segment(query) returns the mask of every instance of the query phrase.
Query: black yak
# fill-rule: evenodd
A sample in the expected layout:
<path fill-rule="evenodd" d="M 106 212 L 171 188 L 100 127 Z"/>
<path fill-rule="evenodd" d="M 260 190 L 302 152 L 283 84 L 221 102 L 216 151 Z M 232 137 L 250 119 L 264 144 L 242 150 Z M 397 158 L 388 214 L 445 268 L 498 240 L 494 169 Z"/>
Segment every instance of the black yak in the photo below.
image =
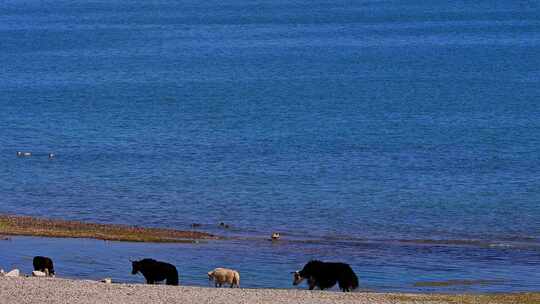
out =
<path fill-rule="evenodd" d="M 358 286 L 358 279 L 356 275 L 349 265 L 344 263 L 337 263 L 323 262 L 315 260 L 312 260 L 305 265 L 302 270 L 293 272 L 294 276 L 293 285 L 298 285 L 306 278 L 310 290 L 314 290 L 315 286 L 322 290 L 333 287 L 337 282 L 341 290 L 345 292 L 355 290 Z"/>
<path fill-rule="evenodd" d="M 39 271 L 43 272 L 48 276 L 54 276 L 55 274 L 53 262 L 49 257 L 39 256 L 37 256 L 33 258 L 33 266 L 35 271 Z"/>
<path fill-rule="evenodd" d="M 166 280 L 167 285 L 179 285 L 178 273 L 175 266 L 171 264 L 150 259 L 143 259 L 139 261 L 132 261 L 132 274 L 134 275 L 141 271 L 146 280 L 147 284 L 153 284 L 160 281 Z"/>

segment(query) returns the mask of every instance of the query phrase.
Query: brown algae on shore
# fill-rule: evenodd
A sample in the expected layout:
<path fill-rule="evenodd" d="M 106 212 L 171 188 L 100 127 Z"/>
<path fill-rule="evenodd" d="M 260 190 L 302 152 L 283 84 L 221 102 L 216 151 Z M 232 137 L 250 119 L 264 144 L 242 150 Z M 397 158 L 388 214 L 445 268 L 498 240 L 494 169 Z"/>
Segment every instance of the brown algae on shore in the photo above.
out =
<path fill-rule="evenodd" d="M 495 293 L 493 294 L 458 294 L 454 295 L 434 294 L 417 294 L 395 295 L 389 294 L 389 296 L 392 300 L 392 303 L 435 303 L 470 304 L 536 304 L 540 303 L 540 293 Z"/>
<path fill-rule="evenodd" d="M 443 287 L 458 286 L 485 285 L 490 285 L 500 283 L 503 281 L 499 280 L 448 280 L 446 281 L 422 281 L 414 283 L 413 287 Z"/>
<path fill-rule="evenodd" d="M 67 238 L 88 238 L 112 241 L 147 242 L 166 243 L 191 243 L 200 240 L 206 240 L 217 239 L 219 238 L 209 233 L 193 231 L 183 231 L 171 229 L 155 228 L 148 228 L 124 225 L 87 223 L 84 222 L 46 219 L 24 216 L 0 215 L 0 235 L 12 235 Z"/>

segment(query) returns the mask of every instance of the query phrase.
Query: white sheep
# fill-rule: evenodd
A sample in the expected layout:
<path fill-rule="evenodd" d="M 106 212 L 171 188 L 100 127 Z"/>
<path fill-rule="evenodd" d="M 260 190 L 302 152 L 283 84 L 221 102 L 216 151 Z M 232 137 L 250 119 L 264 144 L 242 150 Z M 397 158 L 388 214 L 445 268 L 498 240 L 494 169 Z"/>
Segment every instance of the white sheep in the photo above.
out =
<path fill-rule="evenodd" d="M 239 288 L 240 286 L 240 277 L 239 272 L 231 269 L 221 268 L 217 268 L 212 271 L 208 272 L 208 277 L 210 281 L 214 280 L 215 284 L 215 287 L 220 287 L 225 283 L 231 284 L 230 285 L 231 289 L 235 286 Z"/>

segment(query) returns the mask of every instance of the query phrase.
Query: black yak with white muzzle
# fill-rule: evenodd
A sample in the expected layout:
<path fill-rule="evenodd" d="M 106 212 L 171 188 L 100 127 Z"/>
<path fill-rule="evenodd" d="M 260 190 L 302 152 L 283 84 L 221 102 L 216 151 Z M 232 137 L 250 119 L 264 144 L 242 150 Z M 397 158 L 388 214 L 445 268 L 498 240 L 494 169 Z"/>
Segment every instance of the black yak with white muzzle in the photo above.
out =
<path fill-rule="evenodd" d="M 43 272 L 47 276 L 54 276 L 55 272 L 53 262 L 51 258 L 42 256 L 37 256 L 33 258 L 33 266 L 35 271 L 39 271 Z"/>

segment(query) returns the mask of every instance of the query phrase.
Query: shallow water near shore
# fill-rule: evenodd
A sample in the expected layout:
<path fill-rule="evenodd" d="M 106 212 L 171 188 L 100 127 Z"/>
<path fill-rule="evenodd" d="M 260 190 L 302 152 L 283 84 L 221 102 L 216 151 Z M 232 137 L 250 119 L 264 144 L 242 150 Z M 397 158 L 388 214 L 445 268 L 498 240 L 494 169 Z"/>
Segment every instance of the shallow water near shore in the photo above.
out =
<path fill-rule="evenodd" d="M 0 267 L 25 264 L 34 253 L 54 256 L 67 276 L 93 276 L 91 261 L 108 261 L 101 274 L 133 281 L 121 259 L 142 254 L 175 262 L 186 276 L 187 284 L 204 284 L 197 271 L 227 264 L 246 273 L 245 287 L 290 287 L 288 273 L 312 258 L 347 261 L 359 274 L 366 287 L 376 290 L 509 291 L 540 290 L 540 106 L 540 26 L 538 5 L 527 1 L 324 1 L 134 1 L 50 2 L 29 0 L 0 2 L 0 193 L 0 212 L 96 222 L 185 229 L 198 222 L 201 231 L 237 238 L 231 241 L 191 245 L 110 243 L 97 241 L 15 238 L 10 242 L 0 241 Z M 276 244 L 263 240 L 274 231 L 282 232 L 283 242 Z M 33 152 L 32 157 L 16 158 L 16 151 Z M 217 226 L 220 221 L 232 226 L 228 230 Z M 264 278 L 254 275 L 266 269 Z"/>
<path fill-rule="evenodd" d="M 111 276 L 115 282 L 130 282 L 145 283 L 142 275 L 130 275 L 131 265 L 129 260 L 151 257 L 172 263 L 179 269 L 181 285 L 209 286 L 206 273 L 216 267 L 229 267 L 237 269 L 241 274 L 241 285 L 245 288 L 293 288 L 291 272 L 302 267 L 308 257 L 315 257 L 330 261 L 348 259 L 361 281 L 360 291 L 438 292 L 459 293 L 468 292 L 532 291 L 531 283 L 540 280 L 539 273 L 534 271 L 536 266 L 532 261 L 537 258 L 540 250 L 521 250 L 509 251 L 504 249 L 470 248 L 466 249 L 425 246 L 420 245 L 374 244 L 341 245 L 335 243 L 307 244 L 292 242 L 274 242 L 263 240 L 202 241 L 195 244 L 164 244 L 115 242 L 85 239 L 57 239 L 26 237 L 15 237 L 8 241 L 1 241 L 0 261 L 5 269 L 18 268 L 28 275 L 32 270 L 32 259 L 36 254 L 54 257 L 58 277 L 99 280 Z M 307 288 L 303 283 L 299 288 Z"/>

